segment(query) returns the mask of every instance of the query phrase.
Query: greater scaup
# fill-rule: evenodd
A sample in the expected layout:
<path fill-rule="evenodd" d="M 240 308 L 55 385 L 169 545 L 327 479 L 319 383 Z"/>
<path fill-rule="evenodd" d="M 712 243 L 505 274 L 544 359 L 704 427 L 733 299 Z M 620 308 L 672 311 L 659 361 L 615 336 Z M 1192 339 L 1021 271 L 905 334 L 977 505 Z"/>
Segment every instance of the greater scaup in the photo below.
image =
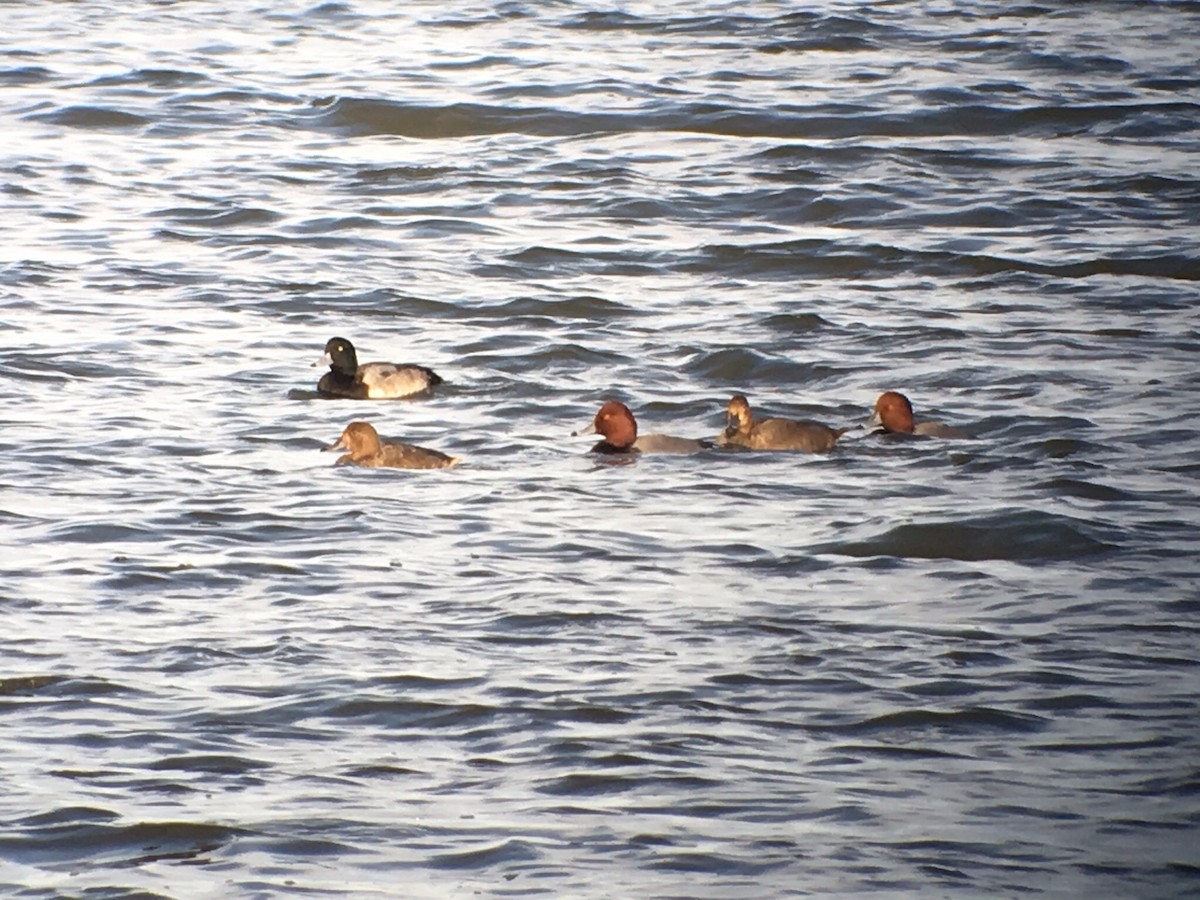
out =
<path fill-rule="evenodd" d="M 328 365 L 329 369 L 320 380 L 316 389 L 325 396 L 355 399 L 396 399 L 416 395 L 442 383 L 443 379 L 428 367 L 412 364 L 398 364 L 377 362 L 358 364 L 356 351 L 350 341 L 336 336 L 326 343 L 324 357 L 313 365 Z"/>

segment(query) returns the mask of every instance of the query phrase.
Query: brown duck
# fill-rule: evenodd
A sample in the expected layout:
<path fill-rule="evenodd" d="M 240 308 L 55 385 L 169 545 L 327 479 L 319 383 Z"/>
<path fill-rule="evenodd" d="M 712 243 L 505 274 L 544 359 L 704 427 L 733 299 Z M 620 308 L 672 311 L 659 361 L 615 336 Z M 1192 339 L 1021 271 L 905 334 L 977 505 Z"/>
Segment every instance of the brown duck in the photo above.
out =
<path fill-rule="evenodd" d="M 722 446 L 735 446 L 755 450 L 781 450 L 815 453 L 833 450 L 837 440 L 849 429 L 835 429 L 815 421 L 774 418 L 754 420 L 747 398 L 740 394 L 732 397 L 727 407 L 727 427 L 717 442 Z"/>
<path fill-rule="evenodd" d="M 456 464 L 460 459 L 431 449 L 397 442 L 382 442 L 376 430 L 368 423 L 359 421 L 350 423 L 344 430 L 337 442 L 323 449 L 328 450 L 342 449 L 348 451 L 336 461 L 336 465 L 354 465 L 366 467 L 385 467 L 415 469 L 429 469 L 448 468 Z"/>

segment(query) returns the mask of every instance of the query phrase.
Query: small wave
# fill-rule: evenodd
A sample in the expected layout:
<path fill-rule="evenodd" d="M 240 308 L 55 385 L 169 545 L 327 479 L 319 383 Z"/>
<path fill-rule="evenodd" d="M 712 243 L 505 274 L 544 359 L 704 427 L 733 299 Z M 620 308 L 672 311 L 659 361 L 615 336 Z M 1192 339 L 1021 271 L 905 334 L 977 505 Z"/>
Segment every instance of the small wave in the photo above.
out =
<path fill-rule="evenodd" d="M 766 317 L 761 324 L 772 331 L 791 335 L 808 333 L 834 327 L 830 321 L 815 313 L 805 313 L 801 314 L 777 314 Z"/>
<path fill-rule="evenodd" d="M 624 615 L 589 612 L 578 613 L 560 612 L 538 614 L 522 614 L 516 613 L 504 616 L 492 623 L 492 627 L 502 630 L 547 633 L 568 630 L 581 630 L 585 631 L 600 630 L 610 626 L 634 624 L 640 622 L 636 617 Z"/>
<path fill-rule="evenodd" d="M 41 693 L 44 689 L 56 686 L 67 680 L 68 676 L 42 675 L 11 677 L 0 679 L 0 696 L 23 695 Z"/>
<path fill-rule="evenodd" d="M 422 774 L 421 770 L 402 766 L 382 764 L 371 764 L 369 765 L 356 766 L 343 770 L 340 774 L 347 778 L 368 780 L 372 781 L 383 778 L 401 778 Z"/>
<path fill-rule="evenodd" d="M 599 201 L 594 204 L 594 214 L 620 222 L 656 221 L 670 218 L 676 211 L 676 201 L 664 199 L 616 197 Z"/>
<path fill-rule="evenodd" d="M 405 223 L 405 229 L 413 238 L 443 238 L 450 235 L 474 236 L 474 237 L 495 235 L 499 233 L 499 229 L 482 223 L 458 219 L 442 217 L 413 219 Z"/>
<path fill-rule="evenodd" d="M 725 854 L 702 852 L 685 852 L 661 855 L 651 863 L 652 868 L 670 871 L 728 876 L 732 875 L 749 876 L 756 876 L 788 864 L 789 860 L 785 858 L 766 861 L 759 857 L 753 859 Z"/>
<path fill-rule="evenodd" d="M 444 678 L 408 673 L 384 676 L 370 680 L 370 685 L 386 686 L 390 688 L 402 688 L 412 690 L 462 689 L 466 687 L 482 685 L 486 680 L 479 676 L 448 677 Z"/>
<path fill-rule="evenodd" d="M 585 797 L 624 793 L 642 785 L 647 779 L 634 776 L 624 776 L 609 774 L 573 773 L 543 782 L 534 788 L 540 793 L 555 796 Z"/>
<path fill-rule="evenodd" d="M 1121 489 L 1079 479 L 1061 477 L 1052 479 L 1042 483 L 1039 488 L 1055 495 L 1110 502 L 1129 502 L 1137 499 L 1135 495 Z"/>
<path fill-rule="evenodd" d="M 916 559 L 952 559 L 964 561 L 1000 560 L 1024 561 L 1073 559 L 1101 554 L 1116 549 L 1118 545 L 1090 536 L 1091 526 L 1075 518 L 1032 511 L 1022 511 L 972 519 L 924 524 L 906 524 L 893 528 L 875 538 L 818 546 L 813 552 L 865 558 L 876 557 L 892 557 Z"/>
<path fill-rule="evenodd" d="M 753 383 L 755 376 L 766 379 L 772 365 L 784 367 L 790 364 L 785 361 L 775 361 L 766 355 L 747 348 L 733 348 L 714 351 L 704 351 L 698 353 L 684 365 L 684 370 L 690 374 L 700 376 L 712 381 L 731 384 L 746 383 Z"/>
<path fill-rule="evenodd" d="M 1146 750 L 1165 751 L 1176 746 L 1176 740 L 1159 735 L 1154 735 L 1142 738 L 1128 738 L 1115 736 L 1107 741 L 1103 739 L 1047 742 L 1033 745 L 1031 749 L 1036 753 L 1061 753 L 1087 755 L 1094 754 L 1111 753 L 1119 751 L 1142 751 Z"/>
<path fill-rule="evenodd" d="M 39 66 L 26 66 L 0 70 L 0 84 L 11 85 L 27 85 L 44 83 L 54 79 L 55 75 L 52 70 Z"/>
<path fill-rule="evenodd" d="M 991 668 L 997 668 L 1012 665 L 1012 657 L 989 651 L 967 650 L 953 650 L 942 654 L 941 658 L 960 668 L 982 667 Z"/>
<path fill-rule="evenodd" d="M 661 20 L 642 17 L 631 13 L 615 11 L 591 11 L 577 15 L 562 22 L 561 27 L 565 30 L 596 31 L 604 32 L 611 31 L 660 31 L 663 26 Z"/>
<path fill-rule="evenodd" d="M 667 793 L 672 789 L 678 790 L 681 795 L 703 796 L 705 791 L 715 791 L 720 785 L 719 780 L 692 775 L 620 775 L 577 772 L 560 777 L 546 780 L 534 788 L 540 793 L 555 796 L 586 797 L 653 789 L 657 792 Z M 595 765 L 642 766 L 643 762 L 634 757 L 629 763 L 614 762 L 611 757 L 604 760 L 590 760 Z M 705 815 L 703 809 L 712 805 L 703 801 L 688 810 L 692 815 Z"/>
<path fill-rule="evenodd" d="M 110 108 L 90 106 L 72 106 L 45 113 L 38 113 L 27 117 L 34 120 L 80 129 L 127 129 L 143 127 L 150 124 L 151 120 L 142 116 Z"/>
<path fill-rule="evenodd" d="M 400 317 L 416 319 L 460 317 L 464 315 L 464 306 L 455 302 L 424 298 L 391 288 L 377 288 L 366 290 L 348 290 L 338 293 L 335 305 L 325 284 L 309 284 L 277 283 L 272 288 L 282 297 L 272 303 L 281 311 L 318 315 L 322 320 L 326 319 L 332 306 L 336 305 L 339 317 L 350 315 L 391 319 Z M 223 299 L 222 295 L 212 295 L 211 299 L 215 302 Z M 319 346 L 308 352 L 320 356 Z M 196 297 L 202 300 L 205 295 L 201 294 Z"/>
<path fill-rule="evenodd" d="M 627 250 L 598 251 L 594 250 L 584 251 L 568 250 L 557 247 L 534 246 L 504 256 L 505 260 L 524 269 L 534 269 L 537 276 L 542 277 L 559 272 L 569 273 L 602 271 L 606 274 L 634 276 L 656 274 L 660 262 L 659 255 L 652 252 L 631 252 Z"/>
<path fill-rule="evenodd" d="M 18 820 L 16 824 L 24 828 L 41 828 L 72 823 L 97 822 L 110 822 L 119 818 L 118 814 L 112 811 L 95 807 L 79 806 L 57 808 L 43 813 L 35 814 Z"/>
<path fill-rule="evenodd" d="M 966 754 L 950 752 L 933 747 L 922 746 L 875 744 L 846 744 L 836 746 L 836 753 L 859 758 L 866 756 L 884 759 L 960 759 L 967 758 Z"/>
<path fill-rule="evenodd" d="M 162 534 L 154 530 L 132 525 L 115 524 L 110 522 L 85 523 L 71 524 L 53 529 L 53 536 L 56 541 L 86 543 L 116 543 L 132 541 L 162 541 Z"/>
<path fill-rule="evenodd" d="M 371 187 L 396 184 L 407 185 L 412 182 L 442 180 L 455 173 L 455 169 L 448 166 L 420 166 L 406 165 L 404 166 L 382 166 L 361 168 L 354 173 L 354 178 L 364 186 Z"/>
<path fill-rule="evenodd" d="M 177 223 L 216 229 L 222 229 L 241 226 L 257 226 L 271 224 L 283 218 L 280 214 L 271 210 L 249 207 L 239 207 L 234 209 L 214 210 L 210 208 L 173 208 L 160 211 L 157 215 L 165 220 Z"/>
<path fill-rule="evenodd" d="M 619 302 L 588 294 L 576 294 L 548 299 L 540 297 L 523 297 L 492 306 L 479 306 L 462 309 L 460 314 L 470 318 L 508 320 L 524 317 L 543 317 L 550 320 L 574 320 L 607 321 L 640 314 L 637 310 Z"/>
<path fill-rule="evenodd" d="M 996 688 L 981 679 L 975 680 L 970 680 L 963 678 L 957 678 L 951 679 L 943 678 L 914 684 L 904 688 L 905 692 L 918 697 L 960 697 L 984 692 Z"/>
<path fill-rule="evenodd" d="M 876 43 L 858 35 L 819 36 L 805 39 L 771 42 L 757 49 L 766 54 L 799 53 L 830 53 L 839 52 L 852 53 L 869 52 L 877 47 Z"/>
<path fill-rule="evenodd" d="M 179 771 L 191 773 L 201 773 L 227 775 L 237 775 L 271 768 L 273 764 L 238 756 L 197 754 L 185 756 L 163 758 L 150 763 L 146 768 L 156 771 Z"/>
<path fill-rule="evenodd" d="M 1031 709 L 1041 710 L 1053 713 L 1073 713 L 1090 710 L 1118 710 L 1123 708 L 1123 704 L 1110 699 L 1092 694 L 1064 694 L 1032 699 L 1025 704 Z"/>
<path fill-rule="evenodd" d="M 310 715 L 338 719 L 346 719 L 385 727 L 421 729 L 451 728 L 459 730 L 481 726 L 493 721 L 504 710 L 491 706 L 471 703 L 453 704 L 405 699 L 379 698 L 355 698 L 327 704 L 324 708 L 310 706 Z"/>
<path fill-rule="evenodd" d="M 534 368 L 542 366 L 560 366 L 569 364 L 566 368 L 609 367 L 628 362 L 627 358 L 614 352 L 599 350 L 572 343 L 553 343 L 526 354 L 523 363 Z"/>
<path fill-rule="evenodd" d="M 529 842 L 518 840 L 507 840 L 501 843 L 478 849 L 469 851 L 436 855 L 430 859 L 429 864 L 434 869 L 486 869 L 514 862 L 531 862 L 540 859 L 541 855 L 537 848 Z"/>
<path fill-rule="evenodd" d="M 700 274 L 719 274 L 723 277 L 771 277 L 783 279 L 894 275 L 972 278 L 1017 273 L 1028 273 L 1066 279 L 1079 279 L 1105 275 L 1172 279 L 1184 281 L 1200 281 L 1200 259 L 1169 254 L 1141 257 L 1107 257 L 1057 264 L 972 253 L 918 250 L 882 245 L 850 245 L 840 242 L 806 239 L 762 244 L 703 246 L 690 258 L 679 263 L 682 270 Z"/>
<path fill-rule="evenodd" d="M 136 69 L 125 73 L 101 76 L 88 82 L 89 86 L 96 87 L 144 85 L 156 88 L 173 88 L 186 86 L 208 81 L 208 76 L 201 73 L 172 69 Z"/>
<path fill-rule="evenodd" d="M 1043 730 L 1047 721 L 1036 715 L 1012 712 L 988 707 L 970 707 L 961 710 L 945 711 L 926 709 L 905 710 L 879 715 L 855 722 L 825 726 L 810 726 L 810 729 L 840 733 L 915 731 L 933 730 L 972 734 L 984 731 L 999 731 L 1017 733 L 1033 733 Z"/>
<path fill-rule="evenodd" d="M 845 370 L 826 364 L 796 362 L 788 358 L 772 356 L 749 349 L 737 348 L 698 352 L 682 367 L 685 373 L 721 385 L 743 385 L 766 384 L 773 386 L 803 384 L 810 385 L 842 374 Z"/>
<path fill-rule="evenodd" d="M 1109 56 L 1097 55 L 1081 55 L 1059 52 L 1049 53 L 1029 51 L 1012 55 L 1010 62 L 1016 68 L 1024 70 L 1041 71 L 1074 75 L 1085 75 L 1092 76 L 1103 71 L 1112 74 L 1123 73 L 1131 69 L 1131 64 L 1124 60 Z"/>
<path fill-rule="evenodd" d="M 1013 817 L 1030 817 L 1055 821 L 1073 821 L 1082 820 L 1086 818 L 1083 814 L 1062 810 L 1049 810 L 1009 804 L 998 804 L 994 805 L 975 807 L 971 814 L 986 818 L 994 817 L 1007 821 L 1011 821 Z"/>
<path fill-rule="evenodd" d="M 34 864 L 72 864 L 82 860 L 114 866 L 135 866 L 157 861 L 197 859 L 215 851 L 249 832 L 215 824 L 182 822 L 141 822 L 122 826 L 106 824 L 101 821 L 108 818 L 105 811 L 74 807 L 74 811 L 54 816 L 55 822 L 0 835 L 0 855 L 9 860 Z"/>
<path fill-rule="evenodd" d="M 359 135 L 383 134 L 422 139 L 442 139 L 508 133 L 568 136 L 572 134 L 613 130 L 621 116 L 584 116 L 582 120 L 548 108 L 527 108 L 515 110 L 478 104 L 454 104 L 446 106 L 419 106 L 378 99 L 338 98 L 318 102 L 315 106 L 316 112 L 307 114 L 308 121 L 317 128 Z"/>
<path fill-rule="evenodd" d="M 1055 105 L 1016 109 L 985 103 L 957 103 L 906 113 L 880 112 L 859 106 L 826 105 L 794 111 L 754 110 L 712 102 L 660 106 L 651 112 L 579 112 L 547 106 L 511 107 L 474 103 L 458 103 L 440 106 L 409 104 L 376 98 L 340 97 L 319 99 L 303 116 L 302 123 L 320 129 L 360 135 L 381 134 L 423 139 L 443 139 L 511 133 L 545 137 L 574 137 L 597 133 L 614 134 L 665 132 L 811 140 L 841 140 L 874 136 L 920 138 L 947 136 L 1061 135 L 1107 126 L 1118 127 L 1139 116 L 1154 116 L 1183 130 L 1193 126 L 1200 105 L 1184 103 L 1061 106 Z"/>

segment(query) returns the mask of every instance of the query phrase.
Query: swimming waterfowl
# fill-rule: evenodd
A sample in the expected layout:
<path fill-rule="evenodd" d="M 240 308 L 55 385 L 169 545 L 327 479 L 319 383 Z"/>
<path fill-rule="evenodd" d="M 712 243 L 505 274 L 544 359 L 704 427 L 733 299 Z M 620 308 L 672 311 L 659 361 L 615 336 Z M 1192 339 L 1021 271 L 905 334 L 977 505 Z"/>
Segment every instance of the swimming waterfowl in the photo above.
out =
<path fill-rule="evenodd" d="M 323 449 L 328 450 L 344 449 L 348 451 L 336 461 L 336 465 L 356 465 L 366 467 L 386 467 L 416 469 L 428 469 L 447 468 L 454 466 L 460 459 L 431 449 L 397 442 L 382 442 L 375 428 L 367 422 L 355 421 L 346 427 L 337 441 Z"/>
<path fill-rule="evenodd" d="M 882 429 L 883 433 L 913 434 L 948 439 L 961 439 L 971 437 L 967 433 L 955 427 L 936 422 L 925 422 L 915 423 L 912 405 L 910 401 L 904 394 L 893 391 L 886 391 L 878 397 L 869 425 Z"/>
<path fill-rule="evenodd" d="M 326 343 L 324 357 L 313 365 L 328 365 L 330 370 L 321 377 L 317 389 L 321 394 L 331 397 L 355 399 L 396 399 L 416 395 L 442 383 L 443 379 L 428 367 L 412 364 L 399 364 L 375 362 L 359 365 L 354 347 L 349 340 L 335 336 Z"/>
<path fill-rule="evenodd" d="M 734 446 L 757 450 L 786 450 L 816 453 L 833 449 L 837 441 L 848 429 L 835 429 L 814 421 L 771 418 L 754 421 L 746 396 L 738 394 L 732 397 L 727 407 L 727 427 L 718 440 L 719 446 Z"/>
<path fill-rule="evenodd" d="M 657 433 L 638 436 L 636 419 L 626 405 L 618 401 L 611 400 L 604 403 L 597 412 L 591 425 L 574 434 L 600 433 L 604 439 L 593 446 L 590 452 L 613 454 L 650 453 L 675 454 L 691 454 L 713 445 L 709 442 L 676 437 Z"/>

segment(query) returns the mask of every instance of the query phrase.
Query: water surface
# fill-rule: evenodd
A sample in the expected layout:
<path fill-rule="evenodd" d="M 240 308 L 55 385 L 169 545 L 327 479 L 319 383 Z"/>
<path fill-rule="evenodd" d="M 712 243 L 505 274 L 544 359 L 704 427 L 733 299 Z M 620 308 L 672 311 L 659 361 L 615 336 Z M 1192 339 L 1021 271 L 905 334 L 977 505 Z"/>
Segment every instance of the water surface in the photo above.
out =
<path fill-rule="evenodd" d="M 331 896 L 774 897 L 805 894 L 1190 896 L 1197 888 L 1198 687 L 1197 308 L 1200 274 L 1200 11 L 1195 4 L 780 4 L 359 4 L 6 6 L 0 50 L 4 240 L 0 247 L 0 448 L 6 462 L 0 481 L 0 886 L 11 896 Z M 882 389 L 904 389 L 922 414 L 970 430 L 968 442 L 880 440 L 854 430 L 831 455 L 708 453 L 617 462 L 590 457 L 578 430 L 610 396 L 632 406 L 644 431 L 713 437 L 735 391 L 765 413 L 857 425 Z M 448 380 L 432 398 L 355 404 L 317 398 L 315 361 L 333 334 L 352 338 L 364 359 L 423 362 Z M 336 468 L 320 449 L 358 417 L 384 433 L 465 457 L 455 470 L 411 473 Z"/>

